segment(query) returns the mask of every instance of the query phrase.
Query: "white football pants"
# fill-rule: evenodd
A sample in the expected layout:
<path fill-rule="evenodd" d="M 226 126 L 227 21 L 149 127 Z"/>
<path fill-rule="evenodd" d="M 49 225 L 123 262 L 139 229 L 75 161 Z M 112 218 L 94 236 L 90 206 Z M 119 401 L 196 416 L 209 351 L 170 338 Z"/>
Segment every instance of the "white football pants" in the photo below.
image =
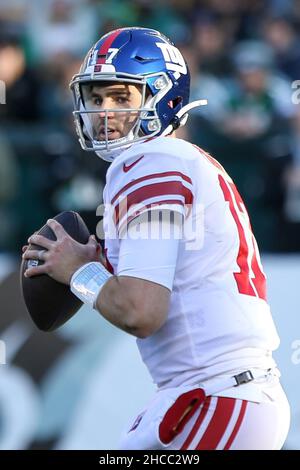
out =
<path fill-rule="evenodd" d="M 120 442 L 119 449 L 126 450 L 214 450 L 274 450 L 282 448 L 288 432 L 290 420 L 290 411 L 288 401 L 281 386 L 278 382 L 272 389 L 271 394 L 268 386 L 268 393 L 260 403 L 236 398 L 217 396 L 206 396 L 201 388 L 183 388 L 184 392 L 178 395 L 178 390 L 170 389 L 158 392 L 146 410 L 138 416 L 125 432 Z"/>

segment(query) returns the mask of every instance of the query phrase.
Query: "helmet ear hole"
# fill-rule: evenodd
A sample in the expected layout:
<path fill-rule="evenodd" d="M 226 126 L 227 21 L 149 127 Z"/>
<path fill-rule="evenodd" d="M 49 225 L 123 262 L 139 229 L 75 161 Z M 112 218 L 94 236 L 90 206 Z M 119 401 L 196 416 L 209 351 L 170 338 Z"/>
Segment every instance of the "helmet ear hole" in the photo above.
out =
<path fill-rule="evenodd" d="M 169 101 L 168 104 L 169 108 L 173 109 L 177 107 L 182 101 L 182 97 L 178 97 L 174 99 Z"/>
<path fill-rule="evenodd" d="M 153 94 L 148 84 L 147 83 L 145 90 L 145 97 L 144 99 L 145 103 L 146 103 L 153 98 Z"/>

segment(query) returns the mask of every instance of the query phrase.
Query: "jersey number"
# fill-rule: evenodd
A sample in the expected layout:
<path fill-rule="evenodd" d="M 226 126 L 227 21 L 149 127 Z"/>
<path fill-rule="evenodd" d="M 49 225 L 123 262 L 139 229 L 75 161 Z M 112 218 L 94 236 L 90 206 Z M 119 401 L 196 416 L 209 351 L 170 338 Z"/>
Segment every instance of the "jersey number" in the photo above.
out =
<path fill-rule="evenodd" d="M 209 161 L 219 169 L 219 183 L 223 193 L 225 200 L 229 203 L 229 207 L 237 227 L 239 236 L 239 249 L 237 259 L 237 263 L 241 271 L 233 274 L 237 284 L 238 290 L 241 294 L 253 296 L 261 299 L 266 300 L 266 278 L 261 265 L 260 258 L 256 241 L 252 231 L 248 214 L 242 199 L 236 187 L 232 181 L 228 180 L 228 176 L 224 169 L 215 159 L 205 152 L 201 150 Z"/>

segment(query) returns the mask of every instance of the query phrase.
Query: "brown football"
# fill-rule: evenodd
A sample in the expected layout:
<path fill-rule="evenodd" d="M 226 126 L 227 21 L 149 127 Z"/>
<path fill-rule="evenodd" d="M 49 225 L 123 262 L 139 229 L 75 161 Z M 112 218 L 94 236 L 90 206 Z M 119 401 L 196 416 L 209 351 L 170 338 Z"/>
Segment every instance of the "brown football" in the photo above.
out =
<path fill-rule="evenodd" d="M 70 290 L 69 286 L 58 282 L 46 274 L 42 274 L 34 277 L 27 278 L 23 275 L 29 265 L 43 264 L 43 261 L 31 260 L 23 260 L 20 269 L 21 287 L 25 303 L 28 311 L 33 321 L 40 330 L 47 331 L 52 331 L 60 327 L 74 315 L 83 304 Z M 89 231 L 85 223 L 78 213 L 71 211 L 65 211 L 54 217 L 64 228 L 71 237 L 80 243 L 87 244 L 90 235 Z M 49 226 L 45 224 L 37 233 L 51 240 L 56 240 L 56 236 Z M 34 244 L 29 245 L 30 249 L 44 249 L 43 247 Z"/>

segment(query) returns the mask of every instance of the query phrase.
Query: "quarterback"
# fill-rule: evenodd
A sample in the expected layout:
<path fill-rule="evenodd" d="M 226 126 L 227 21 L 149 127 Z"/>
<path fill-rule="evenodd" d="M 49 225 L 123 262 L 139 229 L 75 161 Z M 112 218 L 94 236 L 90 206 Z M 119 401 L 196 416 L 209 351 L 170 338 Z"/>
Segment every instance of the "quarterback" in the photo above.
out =
<path fill-rule="evenodd" d="M 266 296 L 266 279 L 246 208 L 234 183 L 221 165 L 205 151 L 176 136 L 176 128 L 185 125 L 190 109 L 205 104 L 205 99 L 189 103 L 190 77 L 188 67 L 179 50 L 163 35 L 155 30 L 143 28 L 122 28 L 106 34 L 89 51 L 78 74 L 73 77 L 70 86 L 74 99 L 74 119 L 80 143 L 83 148 L 110 162 L 104 192 L 104 211 L 105 249 L 99 259 L 99 245 L 93 236 L 85 246 L 75 242 L 54 219 L 47 222 L 58 238 L 55 242 L 33 234 L 28 241 L 44 247 L 44 251 L 26 250 L 23 256 L 27 259 L 42 259 L 45 264 L 27 269 L 26 276 L 47 273 L 58 281 L 69 285 L 73 293 L 117 327 L 136 337 L 141 356 L 157 386 L 157 391 L 153 399 L 125 429 L 119 445 L 119 449 L 198 449 L 281 449 L 289 428 L 289 405 L 279 379 L 280 375 L 271 353 L 280 345 Z"/>

